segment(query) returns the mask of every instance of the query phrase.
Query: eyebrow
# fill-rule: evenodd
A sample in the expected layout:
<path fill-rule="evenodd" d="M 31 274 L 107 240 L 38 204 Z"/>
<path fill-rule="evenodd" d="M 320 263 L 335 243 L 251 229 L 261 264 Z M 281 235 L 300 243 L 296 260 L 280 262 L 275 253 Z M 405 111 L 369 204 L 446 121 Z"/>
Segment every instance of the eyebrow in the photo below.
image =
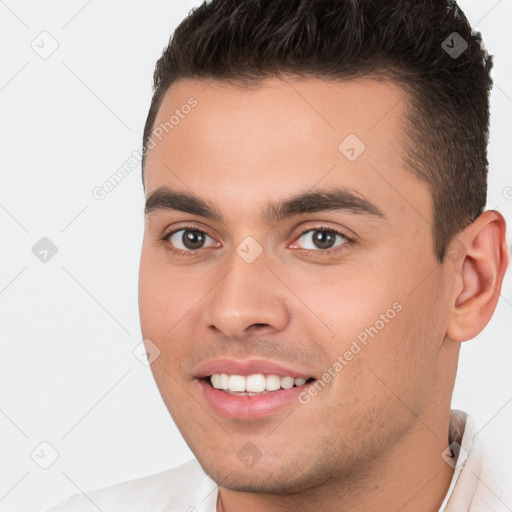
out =
<path fill-rule="evenodd" d="M 303 214 L 324 211 L 342 210 L 354 214 L 371 216 L 377 218 L 386 219 L 385 214 L 375 205 L 357 193 L 341 186 L 341 188 L 321 190 L 313 192 L 306 192 L 282 201 L 270 202 L 262 212 L 262 218 L 265 223 L 270 224 L 280 221 L 286 218 Z M 166 186 L 161 186 L 147 196 L 144 212 L 146 216 L 160 210 L 174 210 L 196 215 L 224 223 L 225 219 L 218 210 L 207 202 L 191 193 L 172 190 Z"/>

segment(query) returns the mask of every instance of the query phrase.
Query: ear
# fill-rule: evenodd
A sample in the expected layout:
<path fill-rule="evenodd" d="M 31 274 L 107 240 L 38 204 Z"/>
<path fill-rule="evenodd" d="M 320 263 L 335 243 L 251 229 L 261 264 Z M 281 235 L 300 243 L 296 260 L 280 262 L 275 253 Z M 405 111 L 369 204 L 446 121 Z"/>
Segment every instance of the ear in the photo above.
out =
<path fill-rule="evenodd" d="M 502 215 L 493 209 L 484 212 L 452 241 L 448 247 L 446 263 L 452 267 L 453 273 L 453 290 L 451 308 L 447 329 L 447 336 L 456 341 L 462 342 L 473 338 L 481 332 L 492 317 L 499 298 L 503 280 L 509 261 L 508 247 L 506 241 L 506 222 Z"/>

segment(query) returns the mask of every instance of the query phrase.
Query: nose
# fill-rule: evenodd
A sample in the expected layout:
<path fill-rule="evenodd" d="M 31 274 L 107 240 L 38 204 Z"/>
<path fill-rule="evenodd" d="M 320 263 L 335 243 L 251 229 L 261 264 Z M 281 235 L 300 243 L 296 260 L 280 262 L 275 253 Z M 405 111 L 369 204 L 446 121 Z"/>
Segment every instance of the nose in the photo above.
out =
<path fill-rule="evenodd" d="M 283 330 L 289 322 L 289 312 L 287 306 L 286 290 L 267 266 L 265 257 L 262 255 L 252 263 L 247 263 L 235 252 L 231 257 L 224 273 L 205 302 L 202 318 L 206 323 L 208 328 L 220 332 L 230 339 L 243 337 L 256 332 L 267 335 Z"/>

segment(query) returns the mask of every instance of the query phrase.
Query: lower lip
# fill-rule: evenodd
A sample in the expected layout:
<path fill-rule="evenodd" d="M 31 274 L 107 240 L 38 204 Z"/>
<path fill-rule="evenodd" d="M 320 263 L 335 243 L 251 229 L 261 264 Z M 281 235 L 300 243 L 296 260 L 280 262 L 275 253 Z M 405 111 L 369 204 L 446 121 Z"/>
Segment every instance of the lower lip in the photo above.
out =
<path fill-rule="evenodd" d="M 213 388 L 209 383 L 204 380 L 198 380 L 203 393 L 208 404 L 219 414 L 227 418 L 245 420 L 254 420 L 266 417 L 276 412 L 293 403 L 299 404 L 298 399 L 298 395 L 306 389 L 310 384 L 307 384 L 291 388 L 286 390 L 284 389 L 251 396 L 243 395 L 235 395 Z"/>

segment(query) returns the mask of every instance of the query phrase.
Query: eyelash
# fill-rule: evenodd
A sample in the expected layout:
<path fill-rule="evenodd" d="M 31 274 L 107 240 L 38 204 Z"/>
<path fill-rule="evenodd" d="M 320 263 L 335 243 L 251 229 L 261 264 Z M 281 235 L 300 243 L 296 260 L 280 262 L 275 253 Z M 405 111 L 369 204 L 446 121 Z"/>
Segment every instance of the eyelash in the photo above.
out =
<path fill-rule="evenodd" d="M 322 255 L 331 255 L 347 249 L 347 246 L 353 245 L 353 239 L 348 237 L 343 231 L 327 226 L 318 225 L 320 226 L 311 227 L 304 230 L 297 235 L 293 240 L 298 240 L 305 234 L 310 232 L 321 231 L 331 233 L 342 237 L 347 241 L 332 249 L 301 249 L 307 252 L 307 254 Z M 183 230 L 195 231 L 206 235 L 213 239 L 207 232 L 192 225 L 184 225 L 172 231 L 162 237 L 160 240 L 166 244 L 166 249 L 178 256 L 194 256 L 201 251 L 207 248 L 203 248 L 192 250 L 183 250 L 175 249 L 169 244 L 169 240 L 172 235 Z"/>
<path fill-rule="evenodd" d="M 298 250 L 305 251 L 305 253 L 309 255 L 311 254 L 317 256 L 329 256 L 340 252 L 345 250 L 354 243 L 353 239 L 348 237 L 343 231 L 329 226 L 321 225 L 309 227 L 298 234 L 294 239 L 298 240 L 304 235 L 308 233 L 318 231 L 325 232 L 340 236 L 345 239 L 345 241 L 331 249 L 307 249 L 295 248 L 292 250 Z"/>

